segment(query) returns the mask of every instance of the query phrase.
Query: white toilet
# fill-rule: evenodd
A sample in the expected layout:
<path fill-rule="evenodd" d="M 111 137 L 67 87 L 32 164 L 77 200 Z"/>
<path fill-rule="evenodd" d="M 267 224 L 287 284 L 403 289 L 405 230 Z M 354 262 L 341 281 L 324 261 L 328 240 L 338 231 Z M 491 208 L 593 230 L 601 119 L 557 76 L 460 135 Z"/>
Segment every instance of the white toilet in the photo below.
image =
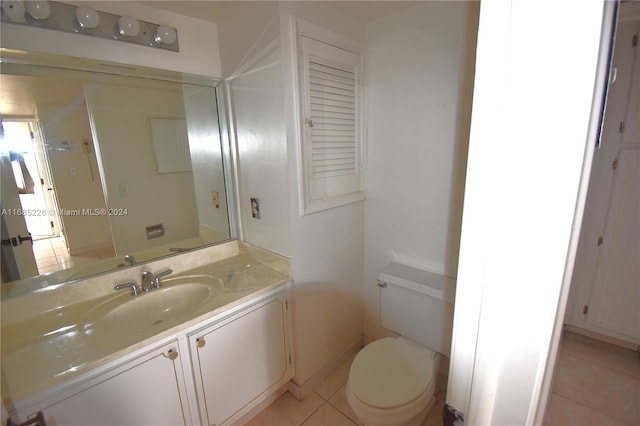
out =
<path fill-rule="evenodd" d="M 356 416 L 366 425 L 398 425 L 421 424 L 433 404 L 436 377 L 435 364 L 436 352 L 449 356 L 450 351 L 455 281 L 449 278 L 391 262 L 379 275 L 381 325 L 397 333 L 399 337 L 376 340 L 362 349 L 355 358 L 352 364 L 347 385 L 347 399 Z"/>

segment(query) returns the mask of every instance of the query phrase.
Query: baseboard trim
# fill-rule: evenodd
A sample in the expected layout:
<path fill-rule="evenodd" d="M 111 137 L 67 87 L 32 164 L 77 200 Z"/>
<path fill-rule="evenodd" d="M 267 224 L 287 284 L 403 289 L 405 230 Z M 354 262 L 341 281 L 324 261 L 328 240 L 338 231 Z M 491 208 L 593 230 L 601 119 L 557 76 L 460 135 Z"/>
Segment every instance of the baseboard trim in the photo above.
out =
<path fill-rule="evenodd" d="M 304 383 L 300 385 L 291 380 L 288 384 L 288 391 L 298 399 L 301 400 L 312 392 L 314 388 L 330 375 L 338 366 L 355 354 L 363 347 L 363 339 L 361 336 L 343 352 L 324 366 L 320 370 Z"/>
<path fill-rule="evenodd" d="M 96 251 L 106 249 L 113 249 L 113 244 L 110 242 L 103 242 L 101 243 L 93 244 L 80 247 L 73 248 L 69 247 L 69 254 L 72 256 L 76 256 L 84 254 L 88 252 Z"/>
<path fill-rule="evenodd" d="M 593 331 L 575 326 L 567 324 L 564 325 L 564 330 L 570 332 L 598 340 L 618 346 L 635 351 L 640 351 L 640 346 L 630 342 L 614 337 L 609 336 Z"/>

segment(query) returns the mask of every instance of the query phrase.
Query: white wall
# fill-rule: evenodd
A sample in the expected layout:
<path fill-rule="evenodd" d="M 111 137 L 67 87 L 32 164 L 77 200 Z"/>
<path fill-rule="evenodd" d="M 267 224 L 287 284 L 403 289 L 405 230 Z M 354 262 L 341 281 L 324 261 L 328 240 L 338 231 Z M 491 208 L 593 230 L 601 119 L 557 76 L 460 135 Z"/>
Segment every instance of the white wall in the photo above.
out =
<path fill-rule="evenodd" d="M 222 74 L 225 79 L 231 76 L 241 67 L 252 60 L 265 44 L 279 38 L 278 2 L 260 1 L 258 2 L 239 2 L 235 9 L 225 14 L 218 24 L 219 47 L 222 64 Z"/>
<path fill-rule="evenodd" d="M 218 46 L 217 27 L 215 23 L 205 21 L 153 8 L 127 1 L 91 1 L 91 6 L 98 10 L 120 15 L 129 15 L 142 20 L 159 24 L 167 24 L 177 29 L 180 52 L 175 52 L 162 50 L 133 44 L 63 32 L 3 23 L 0 27 L 2 43 L 2 47 L 37 52 L 80 57 L 182 72 L 217 78 L 222 76 Z M 65 2 L 79 5 L 87 2 Z"/>
<path fill-rule="evenodd" d="M 233 103 L 233 116 L 235 124 L 238 152 L 240 211 L 244 241 L 270 250 L 291 257 L 291 234 L 289 216 L 289 202 L 286 146 L 282 81 L 282 70 L 278 52 L 278 61 L 270 66 L 235 79 L 229 83 L 230 93 Z M 250 198 L 257 198 L 259 202 L 260 218 L 252 218 Z"/>
<path fill-rule="evenodd" d="M 228 86 L 231 100 L 239 157 L 240 206 L 243 232 L 246 241 L 291 257 L 294 282 L 294 301 L 293 305 L 296 374 L 293 382 L 302 385 L 362 338 L 361 297 L 363 238 L 363 206 L 359 203 L 300 218 L 297 202 L 297 147 L 295 96 L 289 18 L 294 14 L 360 41 L 364 39 L 364 25 L 339 13 L 335 15 L 332 6 L 316 3 L 284 3 L 277 5 L 280 14 L 272 15 L 273 4 L 265 3 L 258 6 L 241 9 L 241 13 L 226 16 L 220 27 L 221 52 L 225 61 L 225 75 L 235 74 Z M 260 199 L 261 220 L 253 219 L 250 214 L 249 197 Z M 283 48 L 276 49 L 279 39 Z"/>
<path fill-rule="evenodd" d="M 221 239 L 229 239 L 229 225 L 227 200 L 222 163 L 222 149 L 219 130 L 217 106 L 215 100 L 215 89 L 211 87 L 182 84 L 182 90 L 186 117 L 196 201 L 201 237 L 204 229 L 206 234 L 213 233 L 214 238 Z M 214 206 L 212 199 L 212 191 L 216 191 L 218 195 L 218 208 Z"/>
<path fill-rule="evenodd" d="M 90 158 L 83 150 L 83 141 L 88 141 L 93 153 L 93 142 L 87 109 L 82 92 L 82 85 L 78 82 L 76 102 L 61 104 L 39 103 L 37 107 L 37 113 L 44 135 L 44 139 L 49 147 L 48 154 L 59 208 L 66 210 L 100 209 L 106 207 L 100 177 L 97 173 L 97 168 L 92 169 L 90 161 L 95 164 L 95 157 Z M 73 255 L 90 250 L 113 247 L 110 224 L 107 216 L 69 215 L 60 215 L 68 248 Z M 61 150 L 63 141 L 71 142 L 71 150 Z M 55 79 L 50 84 L 55 84 Z"/>
<path fill-rule="evenodd" d="M 294 71 L 295 61 L 291 28 L 291 16 L 295 15 L 360 42 L 364 41 L 364 24 L 337 12 L 328 4 L 320 2 L 298 2 L 280 4 L 280 24 L 282 41 L 284 82 L 284 98 L 289 166 L 290 215 L 292 231 L 292 266 L 294 282 L 293 308 L 294 330 L 294 343 L 296 351 L 296 375 L 293 380 L 297 385 L 303 385 L 324 367 L 362 339 L 362 282 L 364 235 L 364 203 L 357 203 L 305 216 L 299 216 L 297 168 L 298 120 L 297 100 L 295 88 L 296 76 Z"/>
<path fill-rule="evenodd" d="M 191 171 L 158 174 L 150 122 L 150 118 L 170 118 L 185 119 L 185 113 L 181 85 L 169 83 L 155 84 L 151 89 L 112 83 L 87 83 L 84 88 L 100 159 L 102 177 L 108 207 L 112 209 L 126 209 L 127 214 L 110 216 L 114 243 L 117 256 L 199 236 L 199 232 L 193 176 Z M 147 239 L 145 227 L 163 223 L 166 235 L 155 239 Z M 123 195 L 120 191 L 120 184 L 128 185 L 128 193 Z"/>
<path fill-rule="evenodd" d="M 368 148 L 366 182 L 364 265 L 365 335 L 374 339 L 386 334 L 379 326 L 379 292 L 376 279 L 379 272 L 390 262 L 394 261 L 455 278 L 457 265 L 468 138 L 479 2 L 422 2 L 367 25 L 367 92 Z"/>
<path fill-rule="evenodd" d="M 279 29 L 279 17 L 277 3 L 263 2 L 258 4 L 250 3 L 240 5 L 238 9 L 226 15 L 219 27 L 221 52 L 227 81 L 226 85 L 234 140 L 238 155 L 237 166 L 240 225 L 244 241 L 286 256 L 291 257 L 291 234 L 289 216 L 288 163 L 285 127 L 282 68 Z M 250 198 L 259 199 L 260 219 L 252 218 Z"/>

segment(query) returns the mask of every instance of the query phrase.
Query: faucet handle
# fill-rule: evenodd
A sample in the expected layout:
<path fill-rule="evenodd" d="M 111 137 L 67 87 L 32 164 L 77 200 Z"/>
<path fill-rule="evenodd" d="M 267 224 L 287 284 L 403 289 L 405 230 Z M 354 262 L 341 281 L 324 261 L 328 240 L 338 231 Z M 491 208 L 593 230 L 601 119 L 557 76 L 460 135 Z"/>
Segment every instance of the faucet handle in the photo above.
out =
<path fill-rule="evenodd" d="M 160 288 L 161 284 L 161 279 L 164 277 L 173 273 L 173 269 L 166 269 L 166 270 L 156 273 L 153 282 L 153 288 Z"/>
<path fill-rule="evenodd" d="M 139 288 L 135 282 L 126 282 L 128 283 L 123 283 L 115 285 L 114 288 L 116 290 L 120 290 L 130 288 L 130 291 L 133 296 L 135 296 L 139 294 Z"/>

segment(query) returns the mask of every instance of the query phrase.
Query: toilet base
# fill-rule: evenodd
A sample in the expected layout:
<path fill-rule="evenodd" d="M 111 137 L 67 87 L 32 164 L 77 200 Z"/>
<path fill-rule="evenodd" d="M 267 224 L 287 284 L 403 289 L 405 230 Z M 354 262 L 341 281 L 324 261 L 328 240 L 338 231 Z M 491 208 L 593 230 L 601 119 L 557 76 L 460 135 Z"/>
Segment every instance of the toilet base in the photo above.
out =
<path fill-rule="evenodd" d="M 405 406 L 399 409 L 384 410 L 366 406 L 355 396 L 347 384 L 346 394 L 348 403 L 360 421 L 366 426 L 419 426 L 423 424 L 427 417 L 429 412 L 435 403 L 434 390 L 434 380 L 423 394 L 410 404 L 412 407 Z M 415 412 L 416 408 L 420 410 L 415 414 L 408 414 L 407 412 Z"/>

